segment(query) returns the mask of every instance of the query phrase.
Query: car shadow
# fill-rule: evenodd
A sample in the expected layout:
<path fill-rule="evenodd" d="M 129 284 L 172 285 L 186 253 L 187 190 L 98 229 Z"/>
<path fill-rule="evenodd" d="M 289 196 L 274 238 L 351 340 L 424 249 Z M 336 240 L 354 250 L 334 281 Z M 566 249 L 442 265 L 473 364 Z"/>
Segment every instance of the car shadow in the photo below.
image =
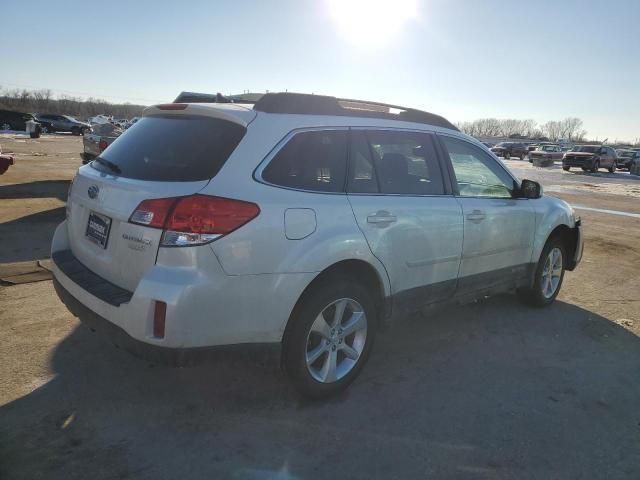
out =
<path fill-rule="evenodd" d="M 413 318 L 378 334 L 376 347 L 360 378 L 344 393 L 327 401 L 304 401 L 294 392 L 277 368 L 242 359 L 229 359 L 190 368 L 165 368 L 134 358 L 80 325 L 59 344 L 50 358 L 53 379 L 31 393 L 0 408 L 0 477 L 5 478 L 37 478 L 40 473 L 51 479 L 122 478 L 168 479 L 183 478 L 520 478 L 639 478 L 640 339 L 611 321 L 585 309 L 559 301 L 547 309 L 523 308 L 513 297 L 503 296 L 480 303 Z"/>
<path fill-rule="evenodd" d="M 70 180 L 44 180 L 26 183 L 4 185 L 0 185 L 0 199 L 42 198 L 57 198 L 65 202 L 70 183 Z"/>
<path fill-rule="evenodd" d="M 51 241 L 56 228 L 65 218 L 65 207 L 59 207 L 22 217 L 0 224 L 0 263 L 9 263 L 43 259 L 50 257 L 50 251 Z"/>

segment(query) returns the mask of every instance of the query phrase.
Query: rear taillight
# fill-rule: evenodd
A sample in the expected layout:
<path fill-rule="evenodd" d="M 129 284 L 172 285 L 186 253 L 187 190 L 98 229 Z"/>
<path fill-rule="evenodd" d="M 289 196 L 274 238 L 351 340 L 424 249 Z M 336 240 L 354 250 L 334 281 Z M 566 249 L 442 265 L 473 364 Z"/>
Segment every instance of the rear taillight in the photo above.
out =
<path fill-rule="evenodd" d="M 161 246 L 189 246 L 205 244 L 212 241 L 237 229 L 260 214 L 260 208 L 254 203 L 219 197 L 199 195 L 194 195 L 185 197 L 144 200 L 139 205 L 130 217 L 130 222 L 155 228 L 161 228 L 165 230 L 161 241 Z"/>
<path fill-rule="evenodd" d="M 107 147 L 108 145 L 106 141 L 102 140 L 99 143 L 99 148 L 100 152 L 104 151 Z"/>

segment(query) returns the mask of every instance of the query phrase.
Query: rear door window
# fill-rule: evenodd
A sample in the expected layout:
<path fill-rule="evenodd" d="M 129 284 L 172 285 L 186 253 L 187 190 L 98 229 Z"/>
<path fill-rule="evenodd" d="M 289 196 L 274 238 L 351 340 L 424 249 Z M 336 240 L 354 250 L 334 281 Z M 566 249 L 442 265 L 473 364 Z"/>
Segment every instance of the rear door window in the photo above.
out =
<path fill-rule="evenodd" d="M 440 166 L 429 134 L 416 132 L 370 130 L 362 133 L 354 129 L 352 138 L 351 161 L 348 188 L 351 193 L 370 193 L 420 195 L 444 195 L 444 187 Z"/>
<path fill-rule="evenodd" d="M 244 127 L 224 120 L 199 116 L 175 115 L 144 117 L 134 124 L 112 143 L 91 165 L 98 170 L 128 178 L 153 181 L 198 181 L 210 179 L 216 175 L 242 139 L 246 131 Z"/>
<path fill-rule="evenodd" d="M 347 158 L 348 130 L 330 130 L 326 131 L 311 131 L 298 133 L 294 135 L 269 163 L 262 173 L 263 180 L 272 184 L 295 189 L 324 192 L 344 192 L 344 187 Z"/>

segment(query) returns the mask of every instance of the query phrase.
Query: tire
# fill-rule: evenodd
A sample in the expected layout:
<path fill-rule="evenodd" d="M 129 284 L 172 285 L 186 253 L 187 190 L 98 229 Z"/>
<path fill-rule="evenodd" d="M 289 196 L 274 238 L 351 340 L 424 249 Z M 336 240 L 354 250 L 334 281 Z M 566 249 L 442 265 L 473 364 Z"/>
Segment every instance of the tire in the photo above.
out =
<path fill-rule="evenodd" d="M 0 129 L 3 130 L 12 130 L 12 127 L 10 123 L 9 122 L 5 122 L 0 125 L 1 128 Z"/>
<path fill-rule="evenodd" d="M 510 154 L 508 151 L 505 151 L 504 154 L 504 158 L 505 160 L 509 160 L 511 155 Z"/>
<path fill-rule="evenodd" d="M 582 169 L 584 172 L 588 172 L 590 170 L 584 167 L 582 167 Z"/>
<path fill-rule="evenodd" d="M 595 161 L 595 162 L 592 167 L 590 171 L 592 172 L 590 173 L 597 173 L 600 167 L 599 161 Z"/>
<path fill-rule="evenodd" d="M 561 288 L 565 271 L 565 266 L 567 262 L 565 245 L 559 236 L 552 236 L 547 242 L 540 256 L 534 275 L 534 279 L 533 286 L 528 288 L 522 288 L 518 290 L 518 296 L 520 300 L 529 305 L 537 307 L 543 307 L 551 304 L 556 298 Z M 548 262 L 552 262 L 551 252 L 559 252 L 560 256 L 559 271 L 556 263 L 550 263 L 555 266 L 549 275 Z"/>
<path fill-rule="evenodd" d="M 520 160 L 523 161 L 525 160 L 526 156 L 525 152 L 524 154 L 523 152 L 520 156 Z"/>
<path fill-rule="evenodd" d="M 565 171 L 570 171 L 570 167 L 568 166 L 564 166 L 561 168 Z"/>
<path fill-rule="evenodd" d="M 77 127 L 73 127 L 71 130 L 72 135 L 76 136 L 80 136 L 82 134 L 81 130 Z"/>
<path fill-rule="evenodd" d="M 608 168 L 608 172 L 611 173 L 615 173 L 616 169 L 616 165 L 614 162 L 611 166 L 611 167 Z"/>
<path fill-rule="evenodd" d="M 283 365 L 295 388 L 304 396 L 311 398 L 323 398 L 333 395 L 346 388 L 358 375 L 366 363 L 374 341 L 377 323 L 376 318 L 375 303 L 371 294 L 366 288 L 347 276 L 318 283 L 305 293 L 291 315 L 283 343 Z M 336 311 L 341 306 L 343 310 L 342 322 L 334 323 Z M 347 335 L 343 333 L 350 324 L 362 327 Z M 346 354 L 347 350 L 351 356 L 357 354 L 357 358 L 351 359 Z M 335 363 L 332 375 L 331 362 L 332 357 Z M 315 359 L 310 358 L 311 353 Z"/>

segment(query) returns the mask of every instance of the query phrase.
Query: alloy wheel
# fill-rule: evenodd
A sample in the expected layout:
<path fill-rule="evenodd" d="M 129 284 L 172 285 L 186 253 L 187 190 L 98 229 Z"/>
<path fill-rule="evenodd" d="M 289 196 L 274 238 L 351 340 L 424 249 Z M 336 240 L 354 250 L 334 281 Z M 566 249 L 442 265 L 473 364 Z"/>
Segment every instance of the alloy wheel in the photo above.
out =
<path fill-rule="evenodd" d="M 562 276 L 563 266 L 562 252 L 560 248 L 554 247 L 549 253 L 545 262 L 542 273 L 541 287 L 543 296 L 548 299 L 552 297 L 557 291 Z"/>
<path fill-rule="evenodd" d="M 333 302 L 325 307 L 316 318 L 310 329 L 307 339 L 306 350 L 306 365 L 311 376 L 317 381 L 323 383 L 331 383 L 339 380 L 349 373 L 357 364 L 365 347 L 367 335 L 367 318 L 363 307 L 355 300 L 348 298 L 343 298 Z"/>

